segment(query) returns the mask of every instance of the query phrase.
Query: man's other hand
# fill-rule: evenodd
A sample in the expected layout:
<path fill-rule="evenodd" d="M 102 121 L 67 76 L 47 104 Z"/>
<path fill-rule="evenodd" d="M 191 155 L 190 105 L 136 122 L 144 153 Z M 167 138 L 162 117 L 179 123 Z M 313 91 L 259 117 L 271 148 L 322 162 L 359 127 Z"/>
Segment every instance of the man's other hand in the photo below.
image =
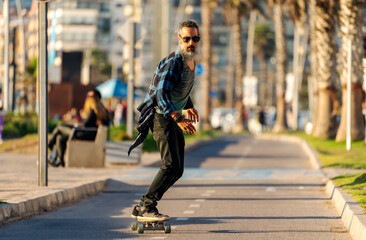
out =
<path fill-rule="evenodd" d="M 198 111 L 194 108 L 190 108 L 186 110 L 188 114 L 188 118 L 189 120 L 193 120 L 193 123 L 195 123 L 199 122 L 199 118 Z"/>

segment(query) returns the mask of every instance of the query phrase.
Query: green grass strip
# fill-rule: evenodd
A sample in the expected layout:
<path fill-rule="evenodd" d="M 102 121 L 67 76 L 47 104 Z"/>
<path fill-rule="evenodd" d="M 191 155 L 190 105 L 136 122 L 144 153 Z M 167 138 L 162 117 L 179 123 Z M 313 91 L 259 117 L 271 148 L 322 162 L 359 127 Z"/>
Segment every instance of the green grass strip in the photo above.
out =
<path fill-rule="evenodd" d="M 360 205 L 364 210 L 365 213 L 366 211 L 366 172 L 364 173 L 342 175 L 341 175 L 334 178 L 333 179 L 335 185 L 340 187 L 348 193 L 352 195 L 353 197 Z"/>
<path fill-rule="evenodd" d="M 288 135 L 300 137 L 305 140 L 318 152 L 318 156 L 323 168 L 329 167 L 334 168 L 341 168 L 362 169 L 366 169 L 366 147 L 365 143 L 361 140 L 355 141 L 352 142 L 352 147 L 350 151 L 346 151 L 346 142 L 344 141 L 337 142 L 333 139 L 319 139 L 315 137 L 307 135 L 302 132 L 293 132 Z"/>

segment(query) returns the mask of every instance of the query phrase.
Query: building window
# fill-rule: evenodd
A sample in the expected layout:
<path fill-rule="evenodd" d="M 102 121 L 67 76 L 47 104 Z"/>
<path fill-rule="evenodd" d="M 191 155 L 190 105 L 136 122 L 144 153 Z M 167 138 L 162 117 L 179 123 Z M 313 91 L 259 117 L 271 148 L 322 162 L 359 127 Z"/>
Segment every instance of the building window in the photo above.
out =
<path fill-rule="evenodd" d="M 105 34 L 110 32 L 110 19 L 104 18 L 100 18 L 102 19 L 99 19 L 98 28 L 103 32 L 101 33 Z"/>
<path fill-rule="evenodd" d="M 110 10 L 110 4 L 108 3 L 101 3 L 100 6 L 100 11 L 103 12 L 109 12 Z"/>

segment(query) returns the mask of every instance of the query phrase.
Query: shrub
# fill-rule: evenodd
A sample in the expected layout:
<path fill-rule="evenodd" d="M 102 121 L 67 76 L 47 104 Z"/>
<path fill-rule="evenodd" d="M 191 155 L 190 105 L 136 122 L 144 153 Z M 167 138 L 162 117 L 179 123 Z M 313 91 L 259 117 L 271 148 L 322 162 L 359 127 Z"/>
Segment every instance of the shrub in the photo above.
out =
<path fill-rule="evenodd" d="M 15 115 L 11 113 L 9 113 L 5 116 L 4 120 L 3 135 L 4 138 L 9 138 L 20 137 L 24 136 L 28 134 L 37 133 L 38 131 L 38 117 L 35 112 L 31 112 L 24 115 Z M 49 132 L 50 132 L 57 126 L 58 122 L 53 120 L 49 120 L 48 122 L 48 126 Z"/>

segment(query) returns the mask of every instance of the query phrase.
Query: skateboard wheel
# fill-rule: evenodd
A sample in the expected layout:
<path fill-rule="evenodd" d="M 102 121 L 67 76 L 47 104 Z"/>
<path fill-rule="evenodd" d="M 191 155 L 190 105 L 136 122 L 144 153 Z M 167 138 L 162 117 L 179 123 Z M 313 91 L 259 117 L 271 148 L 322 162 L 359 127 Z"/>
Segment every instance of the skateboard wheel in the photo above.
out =
<path fill-rule="evenodd" d="M 138 224 L 139 223 L 136 222 L 132 223 L 131 228 L 132 231 L 136 231 L 138 228 Z"/>
<path fill-rule="evenodd" d="M 171 226 L 169 225 L 165 225 L 164 230 L 165 233 L 171 233 Z"/>
<path fill-rule="evenodd" d="M 139 234 L 143 234 L 144 232 L 144 225 L 140 224 L 142 225 L 138 225 L 138 229 L 137 229 Z"/>

